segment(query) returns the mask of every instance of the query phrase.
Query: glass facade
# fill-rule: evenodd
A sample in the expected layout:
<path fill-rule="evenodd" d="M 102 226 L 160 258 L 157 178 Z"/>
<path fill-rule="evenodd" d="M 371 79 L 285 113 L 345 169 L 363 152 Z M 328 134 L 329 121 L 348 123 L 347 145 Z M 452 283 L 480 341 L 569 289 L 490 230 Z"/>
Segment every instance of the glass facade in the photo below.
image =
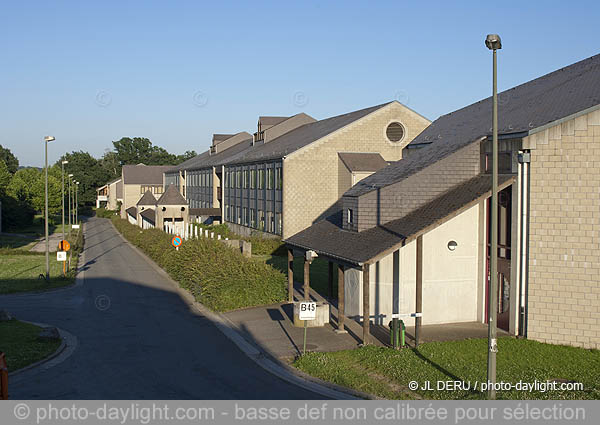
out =
<path fill-rule="evenodd" d="M 228 166 L 224 167 L 224 189 L 223 193 L 224 211 L 224 220 L 233 223 L 270 233 L 282 235 L 282 191 L 283 187 L 282 174 L 282 161 L 274 161 L 265 163 Z"/>
<path fill-rule="evenodd" d="M 211 169 L 197 170 L 186 171 L 186 193 L 190 208 L 213 208 L 213 171 L 211 167 Z"/>

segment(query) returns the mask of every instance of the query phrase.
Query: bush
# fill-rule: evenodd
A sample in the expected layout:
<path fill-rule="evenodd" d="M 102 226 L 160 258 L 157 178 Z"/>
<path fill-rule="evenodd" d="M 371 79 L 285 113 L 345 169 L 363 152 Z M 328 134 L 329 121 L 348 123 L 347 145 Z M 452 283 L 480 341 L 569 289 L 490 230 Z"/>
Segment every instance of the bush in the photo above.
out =
<path fill-rule="evenodd" d="M 111 218 L 118 214 L 118 212 L 101 207 L 102 208 L 97 208 L 95 209 L 95 213 L 97 217 L 106 218 Z"/>
<path fill-rule="evenodd" d="M 4 196 L 2 199 L 2 227 L 3 231 L 10 229 L 16 229 L 28 226 L 33 223 L 35 212 L 31 206 L 27 202 L 19 200 L 9 196 Z"/>
<path fill-rule="evenodd" d="M 218 241 L 204 238 L 184 241 L 177 252 L 171 244 L 172 236 L 158 229 L 143 230 L 115 216 L 112 220 L 115 226 L 128 240 L 141 249 L 183 287 L 191 292 L 197 301 L 216 311 L 225 311 L 254 306 L 282 302 L 286 297 L 286 276 L 265 263 L 247 258 L 237 251 Z"/>
<path fill-rule="evenodd" d="M 267 238 L 257 233 L 254 233 L 248 237 L 239 235 L 231 231 L 226 223 L 215 225 L 196 224 L 194 225 L 202 229 L 207 229 L 217 235 L 221 235 L 222 238 L 241 240 L 246 240 L 252 244 L 252 253 L 256 255 L 286 255 L 286 250 L 285 245 L 281 240 L 281 238 Z"/>

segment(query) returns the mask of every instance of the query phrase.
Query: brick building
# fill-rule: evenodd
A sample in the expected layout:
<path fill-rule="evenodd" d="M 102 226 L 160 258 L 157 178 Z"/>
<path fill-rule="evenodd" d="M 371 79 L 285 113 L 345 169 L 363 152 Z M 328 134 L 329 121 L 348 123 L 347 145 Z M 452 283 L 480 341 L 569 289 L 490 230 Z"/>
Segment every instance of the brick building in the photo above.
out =
<path fill-rule="evenodd" d="M 259 117 L 257 130 L 252 136 L 245 132 L 234 135 L 215 135 L 210 150 L 165 173 L 165 185 L 176 184 L 190 204 L 192 214 L 205 215 L 216 208 L 221 209 L 221 217 L 236 233 L 246 235 L 255 232 L 267 235 L 288 237 L 330 214 L 343 193 L 355 183 L 392 162 L 402 159 L 403 148 L 429 124 L 428 120 L 396 101 L 317 121 L 304 113 L 288 117 Z"/>
<path fill-rule="evenodd" d="M 486 322 L 490 255 L 498 256 L 498 326 L 510 333 L 545 342 L 600 348 L 600 244 L 600 54 L 508 90 L 499 94 L 499 163 L 498 252 L 492 254 L 489 249 L 491 180 L 490 169 L 492 103 L 489 98 L 440 117 L 406 146 L 403 159 L 365 178 L 343 194 L 340 208 L 327 218 L 286 239 L 289 248 L 318 254 L 337 266 L 342 328 L 345 315 L 363 321 L 363 337 L 368 341 L 370 323 L 387 324 L 393 314 L 422 313 L 422 323 Z M 304 267 L 311 267 L 309 254 Z"/>

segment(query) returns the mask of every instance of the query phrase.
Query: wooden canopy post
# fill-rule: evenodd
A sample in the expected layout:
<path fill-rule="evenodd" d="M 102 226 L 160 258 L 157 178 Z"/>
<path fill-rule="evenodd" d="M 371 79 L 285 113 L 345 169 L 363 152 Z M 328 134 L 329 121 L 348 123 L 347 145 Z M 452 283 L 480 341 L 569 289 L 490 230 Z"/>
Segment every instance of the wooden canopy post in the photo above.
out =
<path fill-rule="evenodd" d="M 330 300 L 332 300 L 334 296 L 333 292 L 333 262 L 329 261 L 328 264 L 328 296 Z"/>
<path fill-rule="evenodd" d="M 304 301 L 308 301 L 310 297 L 310 261 L 306 258 L 306 254 L 305 256 L 304 261 Z"/>
<path fill-rule="evenodd" d="M 422 295 L 423 273 L 423 244 L 422 235 L 417 237 L 416 244 L 416 294 L 415 323 L 415 347 L 418 347 L 420 341 L 421 325 L 421 320 L 420 313 L 422 313 Z"/>
<path fill-rule="evenodd" d="M 288 264 L 288 301 L 289 303 L 293 303 L 294 299 L 293 274 L 293 263 L 294 259 L 293 254 L 293 249 L 289 248 L 288 248 L 287 252 Z"/>
<path fill-rule="evenodd" d="M 339 263 L 337 267 L 338 273 L 338 329 L 335 330 L 336 333 L 348 333 L 344 328 L 345 318 L 345 287 L 344 270 L 344 266 Z"/>
<path fill-rule="evenodd" d="M 363 344 L 365 345 L 370 343 L 370 281 L 369 264 L 364 264 L 362 276 L 363 280 Z"/>

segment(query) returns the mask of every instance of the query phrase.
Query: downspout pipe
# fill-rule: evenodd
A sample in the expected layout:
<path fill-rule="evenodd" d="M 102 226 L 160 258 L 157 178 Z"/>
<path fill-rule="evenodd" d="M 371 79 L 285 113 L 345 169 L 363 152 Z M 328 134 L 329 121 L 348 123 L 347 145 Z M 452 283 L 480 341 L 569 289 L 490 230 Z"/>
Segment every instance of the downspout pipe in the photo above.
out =
<path fill-rule="evenodd" d="M 518 160 L 521 165 L 521 236 L 520 241 L 521 245 L 520 274 L 519 309 L 519 318 L 518 335 L 522 337 L 526 337 L 527 333 L 528 283 L 529 243 L 529 225 L 530 177 L 530 151 L 524 151 L 519 153 Z"/>

